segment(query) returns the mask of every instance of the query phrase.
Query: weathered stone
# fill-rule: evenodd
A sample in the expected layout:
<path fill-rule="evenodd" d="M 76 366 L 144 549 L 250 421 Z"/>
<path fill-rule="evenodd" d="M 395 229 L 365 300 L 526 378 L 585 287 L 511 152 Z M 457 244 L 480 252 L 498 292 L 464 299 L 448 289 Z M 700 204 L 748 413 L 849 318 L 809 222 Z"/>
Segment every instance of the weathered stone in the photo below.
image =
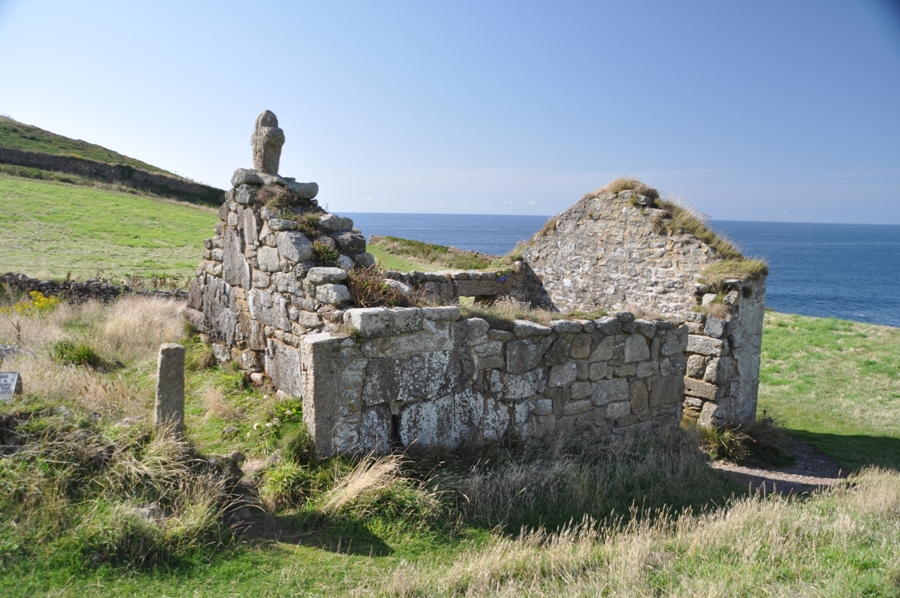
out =
<path fill-rule="evenodd" d="M 665 405 L 676 405 L 681 402 L 684 395 L 684 377 L 678 374 L 668 376 L 661 376 L 654 379 L 649 398 L 649 407 L 659 407 Z"/>
<path fill-rule="evenodd" d="M 707 318 L 707 319 L 704 329 L 704 334 L 711 337 L 718 338 L 722 338 L 728 335 L 728 329 L 729 321 L 721 319 L 711 316 Z"/>
<path fill-rule="evenodd" d="M 483 398 L 469 389 L 456 394 L 448 394 L 432 401 L 419 401 L 406 406 L 400 411 L 400 438 L 403 445 L 421 448 L 439 448 L 454 449 L 471 437 L 484 415 Z"/>
<path fill-rule="evenodd" d="M 577 365 L 573 362 L 569 361 L 552 367 L 550 375 L 547 384 L 552 387 L 560 387 L 569 385 L 576 380 L 577 372 Z"/>
<path fill-rule="evenodd" d="M 296 231 L 299 227 L 299 223 L 293 220 L 279 219 L 268 219 L 268 226 L 273 231 Z"/>
<path fill-rule="evenodd" d="M 366 252 L 364 253 L 359 253 L 353 257 L 354 262 L 358 267 L 363 268 L 367 268 L 375 266 L 376 262 L 375 257 L 370 253 Z"/>
<path fill-rule="evenodd" d="M 391 336 L 421 330 L 424 325 L 423 309 L 417 308 L 397 308 L 393 309 L 381 308 L 359 308 L 347 310 L 344 315 L 344 325 L 355 330 L 361 337 L 368 338 Z"/>
<path fill-rule="evenodd" d="M 552 414 L 552 400 L 548 399 L 538 399 L 534 401 L 533 415 L 545 415 Z"/>
<path fill-rule="evenodd" d="M 595 363 L 591 363 L 589 367 L 589 379 L 594 382 L 603 378 L 607 375 L 608 371 L 608 367 L 607 363 L 603 362 L 597 362 Z"/>
<path fill-rule="evenodd" d="M 627 380 L 623 379 L 614 379 L 612 380 L 601 380 L 593 383 L 593 391 L 592 400 L 595 405 L 600 406 L 619 401 L 627 401 L 629 397 L 629 388 Z"/>
<path fill-rule="evenodd" d="M 717 386 L 689 377 L 684 377 L 685 394 L 702 398 L 708 400 L 715 400 L 717 393 Z"/>
<path fill-rule="evenodd" d="M 570 388 L 573 400 L 581 399 L 583 398 L 592 396 L 593 390 L 592 384 L 587 381 L 578 381 L 571 384 L 571 388 Z"/>
<path fill-rule="evenodd" d="M 538 342 L 528 339 L 523 339 L 507 342 L 505 351 L 506 355 L 506 363 L 507 371 L 511 373 L 522 373 L 533 369 L 539 365 L 542 357 L 542 348 Z"/>
<path fill-rule="evenodd" d="M 304 262 L 311 259 L 313 254 L 312 245 L 308 238 L 300 232 L 279 232 L 275 234 L 276 245 L 280 254 L 286 258 L 295 262 Z"/>
<path fill-rule="evenodd" d="M 337 266 L 342 269 L 348 271 L 354 268 L 355 264 L 352 258 L 346 255 L 340 255 L 337 260 Z"/>
<path fill-rule="evenodd" d="M 333 233 L 337 232 L 348 231 L 353 228 L 353 222 L 351 219 L 341 217 L 335 214 L 326 214 L 319 218 L 319 229 L 326 233 Z"/>
<path fill-rule="evenodd" d="M 487 333 L 490 327 L 487 321 L 480 318 L 466 318 L 456 321 L 452 326 L 452 330 L 454 341 L 457 345 L 467 345 L 471 346 L 485 342 L 487 339 Z"/>
<path fill-rule="evenodd" d="M 570 401 L 563 405 L 562 410 L 562 416 L 571 416 L 581 414 L 592 410 L 594 406 L 590 400 L 576 400 L 574 401 Z"/>
<path fill-rule="evenodd" d="M 633 413 L 640 414 L 646 411 L 648 407 L 648 393 L 646 384 L 641 380 L 636 380 L 630 384 L 630 398 L 631 408 Z"/>
<path fill-rule="evenodd" d="M 260 270 L 271 273 L 274 272 L 280 272 L 282 269 L 282 262 L 278 250 L 272 247 L 263 246 L 259 248 L 257 255 L 257 263 Z"/>
<path fill-rule="evenodd" d="M 609 336 L 621 333 L 621 325 L 616 317 L 608 316 L 604 316 L 595 321 L 598 331 L 605 335 Z"/>
<path fill-rule="evenodd" d="M 702 378 L 706 369 L 707 357 L 700 355 L 690 355 L 687 359 L 687 364 L 686 375 L 695 378 Z"/>
<path fill-rule="evenodd" d="M 579 322 L 570 320 L 554 320 L 550 322 L 550 327 L 556 334 L 573 333 L 578 333 L 582 331 L 582 326 Z"/>
<path fill-rule="evenodd" d="M 253 289 L 248 292 L 248 302 L 250 313 L 252 318 L 265 324 L 279 328 L 286 331 L 290 331 L 291 327 L 287 309 L 287 300 L 283 295 L 273 290 L 267 290 Z"/>
<path fill-rule="evenodd" d="M 523 399 L 543 393 L 546 384 L 545 375 L 542 367 L 522 374 L 512 374 L 494 370 L 490 372 L 489 383 L 492 392 L 509 400 Z"/>
<path fill-rule="evenodd" d="M 352 231 L 345 231 L 332 236 L 336 241 L 338 246 L 343 253 L 350 255 L 354 255 L 365 251 L 366 247 L 365 237 L 360 233 Z"/>
<path fill-rule="evenodd" d="M 349 290 L 345 285 L 335 284 L 322 284 L 316 287 L 316 300 L 331 305 L 339 305 L 353 301 L 353 297 Z"/>
<path fill-rule="evenodd" d="M 636 374 L 637 378 L 645 378 L 659 374 L 659 363 L 656 361 L 645 361 L 647 362 L 642 362 L 637 365 Z"/>
<path fill-rule="evenodd" d="M 568 361 L 571 348 L 569 343 L 564 337 L 558 337 L 553 343 L 548 351 L 544 355 L 542 361 L 544 365 L 552 365 L 561 364 Z"/>
<path fill-rule="evenodd" d="M 608 418 L 615 419 L 623 418 L 631 414 L 631 402 L 627 400 L 625 401 L 616 402 L 608 404 L 606 413 Z"/>
<path fill-rule="evenodd" d="M 723 356 L 727 351 L 727 346 L 725 341 L 704 336 L 696 335 L 688 335 L 688 340 L 687 351 L 690 353 L 712 356 Z"/>
<path fill-rule="evenodd" d="M 263 173 L 275 175 L 278 171 L 282 146 L 285 140 L 284 133 L 278 126 L 277 117 L 270 111 L 266 110 L 258 116 L 254 133 L 251 138 L 251 143 L 253 150 L 253 161 L 254 169 Z"/>
<path fill-rule="evenodd" d="M 591 353 L 592 337 L 588 334 L 578 334 L 573 340 L 571 344 L 570 357 L 574 359 L 584 359 L 589 357 Z"/>
<path fill-rule="evenodd" d="M 728 357 L 722 357 L 720 358 L 714 358 L 710 360 L 703 375 L 703 381 L 717 385 L 724 384 L 730 377 L 733 360 Z"/>
<path fill-rule="evenodd" d="M 389 358 L 377 358 L 369 360 L 365 385 L 363 392 L 363 402 L 368 405 L 397 402 L 409 402 L 417 400 L 430 400 L 462 388 L 470 381 L 474 368 L 471 358 L 466 350 L 453 349 L 446 351 L 429 351 L 403 359 Z"/>
<path fill-rule="evenodd" d="M 347 279 L 348 275 L 346 271 L 340 268 L 330 267 L 314 267 L 309 270 L 306 277 L 312 282 L 316 284 L 327 283 L 339 283 L 344 281 Z"/>
<path fill-rule="evenodd" d="M 177 434 L 183 433 L 184 427 L 184 360 L 185 350 L 183 346 L 176 344 L 164 344 L 160 346 L 158 360 L 154 423 L 157 430 L 169 430 Z"/>
<path fill-rule="evenodd" d="M 650 356 L 649 346 L 645 337 L 638 335 L 631 335 L 625 338 L 625 348 L 624 359 L 626 363 L 630 363 L 649 360 Z"/>
<path fill-rule="evenodd" d="M 637 332 L 643 336 L 648 339 L 653 339 L 656 333 L 656 326 L 654 322 L 646 320 L 641 319 L 637 319 L 635 322 Z"/>
<path fill-rule="evenodd" d="M 460 310 L 458 306 L 443 306 L 441 307 L 428 307 L 422 308 L 423 316 L 427 319 L 435 321 L 455 321 L 460 319 Z"/>
<path fill-rule="evenodd" d="M 605 361 L 612 359 L 614 347 L 614 337 L 604 337 L 592 351 L 588 358 L 590 362 Z"/>
<path fill-rule="evenodd" d="M 393 425 L 393 418 L 389 407 L 384 405 L 371 406 L 362 410 L 359 432 L 359 447 L 362 452 L 387 453 L 391 447 L 391 433 Z"/>
<path fill-rule="evenodd" d="M 246 288 L 250 288 L 250 269 L 244 257 L 241 237 L 236 229 L 228 227 L 224 232 L 223 239 L 223 248 L 222 277 L 227 284 Z"/>
<path fill-rule="evenodd" d="M 551 335 L 552 331 L 551 328 L 526 320 L 514 320 L 512 333 L 517 337 L 546 336 Z"/>

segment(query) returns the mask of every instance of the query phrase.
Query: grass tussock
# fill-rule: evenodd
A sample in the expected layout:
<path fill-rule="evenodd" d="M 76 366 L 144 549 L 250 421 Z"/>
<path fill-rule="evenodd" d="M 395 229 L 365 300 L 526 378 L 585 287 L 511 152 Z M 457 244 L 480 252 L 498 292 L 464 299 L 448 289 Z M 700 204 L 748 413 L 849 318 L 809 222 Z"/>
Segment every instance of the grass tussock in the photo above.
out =
<path fill-rule="evenodd" d="M 605 193 L 610 193 L 614 195 L 624 191 L 632 190 L 637 194 L 646 196 L 654 200 L 658 200 L 660 196 L 657 190 L 633 178 L 627 177 L 620 177 L 609 183 L 606 186 L 584 196 L 587 198 L 596 198 Z"/>
<path fill-rule="evenodd" d="M 716 262 L 704 269 L 701 280 L 713 290 L 718 292 L 724 289 L 724 281 L 731 279 L 742 280 L 768 274 L 768 266 L 766 261 L 747 258 L 729 259 Z"/>
<path fill-rule="evenodd" d="M 505 330 L 512 328 L 514 320 L 527 320 L 547 326 L 554 320 L 567 319 L 581 319 L 592 320 L 607 315 L 607 310 L 599 310 L 590 312 L 576 311 L 568 313 L 563 313 L 533 308 L 528 304 L 509 296 L 500 298 L 489 304 L 467 304 L 461 303 L 460 308 L 464 317 L 476 317 L 484 319 L 490 323 L 492 327 Z"/>
<path fill-rule="evenodd" d="M 358 268 L 348 271 L 348 281 L 347 285 L 358 307 L 410 307 L 418 304 L 416 297 L 405 293 L 396 287 L 391 285 L 379 270 L 373 266 L 369 268 Z"/>
<path fill-rule="evenodd" d="M 0 455 L 0 505 L 5 529 L 0 532 L 0 554 L 4 558 L 38 559 L 75 567 L 107 565 L 138 569 L 173 564 L 206 545 L 222 541 L 228 531 L 223 519 L 231 500 L 224 476 L 195 455 L 193 448 L 177 436 L 163 432 L 152 434 L 145 429 L 117 430 L 115 435 L 103 431 L 90 421 L 57 410 L 10 413 L 0 422 L 4 438 Z"/>
<path fill-rule="evenodd" d="M 457 248 L 428 243 L 391 236 L 381 236 L 371 235 L 369 245 L 387 254 L 403 257 L 448 269 L 463 270 L 483 269 L 489 267 L 495 256 L 490 256 L 476 252 L 457 249 Z"/>
<path fill-rule="evenodd" d="M 728 424 L 721 426 L 699 426 L 698 431 L 704 448 L 713 459 L 722 459 L 739 464 L 749 464 L 759 466 L 783 466 L 792 463 L 794 459 L 788 451 L 788 437 L 786 432 L 774 423 L 771 417 L 763 417 L 752 422 Z"/>

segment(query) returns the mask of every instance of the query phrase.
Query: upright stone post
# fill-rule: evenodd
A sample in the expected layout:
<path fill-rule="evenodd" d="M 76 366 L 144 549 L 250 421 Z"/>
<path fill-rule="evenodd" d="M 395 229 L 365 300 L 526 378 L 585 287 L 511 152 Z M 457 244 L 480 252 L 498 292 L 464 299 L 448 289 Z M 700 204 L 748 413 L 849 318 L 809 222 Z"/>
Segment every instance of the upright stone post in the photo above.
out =
<path fill-rule="evenodd" d="M 155 428 L 158 430 L 169 427 L 179 435 L 183 433 L 184 427 L 184 363 L 185 349 L 179 344 L 162 344 L 160 348 L 158 360 L 158 372 L 156 390 L 155 413 Z"/>

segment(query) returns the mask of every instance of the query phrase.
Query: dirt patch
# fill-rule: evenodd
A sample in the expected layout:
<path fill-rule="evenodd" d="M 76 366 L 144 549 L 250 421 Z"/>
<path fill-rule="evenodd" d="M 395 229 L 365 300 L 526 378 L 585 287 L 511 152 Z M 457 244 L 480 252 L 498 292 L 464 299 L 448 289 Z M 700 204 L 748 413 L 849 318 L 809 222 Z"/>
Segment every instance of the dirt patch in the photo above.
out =
<path fill-rule="evenodd" d="M 811 446 L 795 441 L 787 449 L 797 460 L 790 466 L 765 468 L 742 466 L 722 461 L 711 461 L 710 466 L 743 485 L 748 486 L 755 491 L 761 490 L 766 493 L 795 494 L 810 493 L 833 486 L 848 475 L 850 471 L 842 470 L 834 459 Z"/>

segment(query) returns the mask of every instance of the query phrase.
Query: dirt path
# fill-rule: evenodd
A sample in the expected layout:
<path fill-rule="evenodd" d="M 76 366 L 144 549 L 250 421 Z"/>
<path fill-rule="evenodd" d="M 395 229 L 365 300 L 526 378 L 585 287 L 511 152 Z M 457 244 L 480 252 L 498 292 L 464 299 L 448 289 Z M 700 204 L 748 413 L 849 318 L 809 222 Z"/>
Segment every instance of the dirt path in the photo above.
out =
<path fill-rule="evenodd" d="M 789 452 L 797 458 L 792 465 L 780 468 L 762 468 L 742 466 L 720 461 L 710 461 L 710 466 L 745 486 L 749 486 L 754 490 L 762 490 L 767 493 L 775 492 L 783 494 L 799 494 L 812 492 L 832 486 L 847 476 L 849 472 L 841 470 L 837 463 L 829 456 L 806 444 L 795 442 L 789 447 Z"/>

